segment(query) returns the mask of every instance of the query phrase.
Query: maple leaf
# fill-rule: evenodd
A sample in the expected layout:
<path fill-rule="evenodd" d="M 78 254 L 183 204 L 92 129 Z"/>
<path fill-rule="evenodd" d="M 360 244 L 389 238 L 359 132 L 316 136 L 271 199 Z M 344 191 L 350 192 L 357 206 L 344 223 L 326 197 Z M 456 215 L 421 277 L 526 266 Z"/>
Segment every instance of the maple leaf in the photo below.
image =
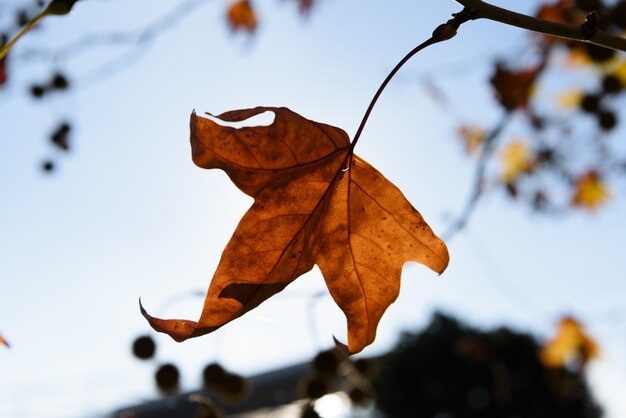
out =
<path fill-rule="evenodd" d="M 546 367 L 557 368 L 563 367 L 574 362 L 580 362 L 579 366 L 584 367 L 589 360 L 599 356 L 599 349 L 597 343 L 587 335 L 582 326 L 577 320 L 568 316 L 563 318 L 559 321 L 557 333 L 554 338 L 545 344 L 540 351 L 540 360 Z"/>
<path fill-rule="evenodd" d="M 362 159 L 354 155 L 347 134 L 339 128 L 306 119 L 286 108 L 259 107 L 225 113 L 215 117 L 223 121 L 237 122 L 268 111 L 275 113 L 274 122 L 269 126 L 234 128 L 221 125 L 209 119 L 191 115 L 191 141 L 193 161 L 200 167 L 223 169 L 239 189 L 254 198 L 254 202 L 241 220 L 225 249 L 209 287 L 199 321 L 157 319 L 151 316 L 141 307 L 142 312 L 153 328 L 179 341 L 209 333 L 249 311 L 284 288 L 295 279 L 318 265 L 331 295 L 346 316 L 348 325 L 348 351 L 357 353 L 374 341 L 377 326 L 385 310 L 398 297 L 402 267 L 406 261 L 416 261 L 439 273 L 443 272 L 449 261 L 447 249 L 397 187 Z"/>
<path fill-rule="evenodd" d="M 533 91 L 532 88 L 537 77 L 543 69 L 543 64 L 525 70 L 515 71 L 504 68 L 499 62 L 496 66 L 496 70 L 490 81 L 495 91 L 496 98 L 504 108 L 510 111 L 517 109 L 526 108 Z"/>
<path fill-rule="evenodd" d="M 591 210 L 595 210 L 607 202 L 610 198 L 610 194 L 603 182 L 598 173 L 592 170 L 579 177 L 576 181 L 574 194 L 572 198 L 572 205 L 582 207 Z"/>
<path fill-rule="evenodd" d="M 230 26 L 233 31 L 241 30 L 245 30 L 250 33 L 252 33 L 256 30 L 257 22 L 256 14 L 249 0 L 237 0 L 228 7 L 227 14 L 227 20 Z"/>

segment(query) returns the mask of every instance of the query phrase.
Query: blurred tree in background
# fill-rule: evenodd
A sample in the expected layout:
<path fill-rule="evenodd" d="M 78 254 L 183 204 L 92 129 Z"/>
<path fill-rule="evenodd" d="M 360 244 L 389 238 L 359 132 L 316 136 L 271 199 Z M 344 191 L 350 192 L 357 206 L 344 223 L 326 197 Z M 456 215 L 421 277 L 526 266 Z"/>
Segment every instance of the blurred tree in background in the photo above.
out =
<path fill-rule="evenodd" d="M 496 417 L 500 418 L 527 417 L 563 417 L 596 418 L 602 416 L 600 408 L 589 391 L 583 365 L 575 367 L 570 363 L 550 366 L 541 361 L 541 347 L 533 337 L 505 328 L 486 332 L 474 329 L 446 315 L 436 314 L 426 329 L 417 334 L 407 334 L 397 348 L 381 361 L 380 371 L 374 382 L 378 407 L 390 417 Z"/>

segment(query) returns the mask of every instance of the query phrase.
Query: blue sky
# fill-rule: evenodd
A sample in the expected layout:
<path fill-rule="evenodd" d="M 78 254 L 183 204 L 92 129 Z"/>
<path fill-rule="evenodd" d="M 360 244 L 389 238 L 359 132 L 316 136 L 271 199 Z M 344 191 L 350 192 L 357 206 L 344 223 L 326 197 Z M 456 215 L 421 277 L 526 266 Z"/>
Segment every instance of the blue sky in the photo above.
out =
<path fill-rule="evenodd" d="M 172 10 L 170 1 L 80 1 L 70 16 L 50 19 L 16 47 L 9 67 L 11 80 L 0 96 L 0 331 L 13 345 L 12 350 L 0 350 L 0 417 L 83 417 L 157 396 L 151 379 L 156 363 L 142 364 L 132 358 L 129 347 L 136 336 L 152 332 L 138 310 L 139 295 L 150 313 L 165 317 L 197 318 L 203 305 L 201 296 L 168 303 L 172 296 L 206 289 L 223 248 L 250 202 L 221 172 L 198 169 L 190 160 L 188 121 L 191 110 L 217 112 L 260 105 L 286 106 L 308 118 L 338 126 L 353 135 L 374 92 L 395 62 L 459 8 L 452 0 L 435 2 L 354 0 L 320 0 L 308 18 L 300 18 L 294 3 L 270 0 L 256 1 L 261 24 L 255 37 L 232 36 L 224 21 L 225 1 L 191 1 L 196 10 L 151 42 L 138 47 L 104 46 L 53 64 L 73 81 L 70 93 L 34 103 L 25 92 L 31 83 L 49 77 L 50 62 L 18 58 L 31 49 L 55 50 L 87 34 L 138 29 Z M 547 339 L 561 313 L 577 315 L 599 342 L 604 356 L 589 369 L 592 386 L 613 417 L 625 416 L 626 360 L 625 290 L 626 205 L 623 182 L 609 205 L 596 214 L 576 213 L 560 219 L 544 218 L 494 192 L 482 200 L 468 228 L 449 242 L 452 263 L 440 278 L 420 265 L 405 266 L 401 294 L 380 323 L 377 341 L 362 354 L 375 354 L 392 347 L 400 332 L 425 324 L 434 310 L 442 309 L 478 326 L 510 325 Z M 427 49 L 411 61 L 384 92 L 359 142 L 357 152 L 398 186 L 438 234 L 443 232 L 464 204 L 473 176 L 473 161 L 465 156 L 454 132 L 459 121 L 494 124 L 500 113 L 485 83 L 496 53 L 512 59 L 523 47 L 526 33 L 492 22 L 469 22 L 453 41 Z M 197 387 L 203 365 L 216 360 L 246 375 L 303 360 L 345 335 L 345 319 L 329 297 L 320 297 L 311 310 L 311 297 L 326 288 L 317 268 L 251 313 L 211 335 L 179 344 L 162 335 L 156 336 L 158 362 L 173 361 L 181 367 L 184 389 Z M 61 118 L 72 120 L 72 149 L 68 155 L 55 153 L 45 139 Z M 444 108 L 430 97 L 423 81 L 426 74 L 451 98 L 452 106 Z M 37 166 L 50 155 L 59 163 L 53 175 L 43 175 Z M 118 71 L 116 66 L 99 69 L 115 57 L 133 57 L 133 64 Z M 500 5 L 530 13 L 536 2 L 504 2 Z M 515 123 L 506 135 L 516 135 Z"/>

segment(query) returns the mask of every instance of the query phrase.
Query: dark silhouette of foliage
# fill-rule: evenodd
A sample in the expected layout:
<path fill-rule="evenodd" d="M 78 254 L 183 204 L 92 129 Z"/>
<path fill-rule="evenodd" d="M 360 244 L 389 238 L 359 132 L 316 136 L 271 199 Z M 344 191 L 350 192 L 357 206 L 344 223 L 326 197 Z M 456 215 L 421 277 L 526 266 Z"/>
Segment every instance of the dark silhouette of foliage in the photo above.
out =
<path fill-rule="evenodd" d="M 137 337 L 133 343 L 132 350 L 135 357 L 142 360 L 146 360 L 152 358 L 156 351 L 156 345 L 153 339 L 147 335 Z"/>
<path fill-rule="evenodd" d="M 436 314 L 425 330 L 415 335 L 407 334 L 394 352 L 380 362 L 380 372 L 373 382 L 378 407 L 390 417 L 487 418 L 552 418 L 557 417 L 580 418 L 598 418 L 602 416 L 601 410 L 590 393 L 585 378 L 584 370 L 574 371 L 563 368 L 546 368 L 541 362 L 539 356 L 540 347 L 533 337 L 504 328 L 486 332 L 469 327 L 446 315 Z"/>
<path fill-rule="evenodd" d="M 178 391 L 179 387 L 180 374 L 177 367 L 174 364 L 168 363 L 163 365 L 158 368 L 155 374 L 155 381 L 158 388 L 161 392 L 166 393 L 174 393 Z"/>

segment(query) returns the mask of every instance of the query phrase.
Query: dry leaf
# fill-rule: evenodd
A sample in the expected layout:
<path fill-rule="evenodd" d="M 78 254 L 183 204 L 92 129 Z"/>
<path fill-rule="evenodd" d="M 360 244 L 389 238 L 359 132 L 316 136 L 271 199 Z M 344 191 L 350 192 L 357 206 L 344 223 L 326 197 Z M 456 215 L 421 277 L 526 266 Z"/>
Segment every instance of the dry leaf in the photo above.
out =
<path fill-rule="evenodd" d="M 552 4 L 542 4 L 536 14 L 537 18 L 557 23 L 567 24 L 572 22 L 572 6 L 573 8 L 572 0 L 560 0 Z M 555 40 L 559 38 L 549 37 Z"/>
<path fill-rule="evenodd" d="M 555 337 L 542 347 L 540 354 L 540 361 L 547 367 L 558 368 L 573 364 L 578 361 L 582 367 L 590 360 L 599 356 L 599 349 L 597 343 L 587 335 L 579 322 L 573 318 L 569 317 L 564 317 L 559 323 L 557 333 Z"/>
<path fill-rule="evenodd" d="M 256 15 L 249 0 L 237 0 L 230 5 L 227 12 L 227 19 L 230 26 L 233 31 L 244 30 L 252 34 L 256 30 L 257 24 L 257 20 Z"/>
<path fill-rule="evenodd" d="M 572 205 L 582 207 L 589 210 L 595 210 L 604 204 L 609 200 L 610 194 L 596 171 L 590 171 L 577 179 L 575 187 L 575 192 L 572 198 Z"/>
<path fill-rule="evenodd" d="M 495 73 L 490 80 L 491 83 L 495 90 L 496 97 L 503 107 L 508 110 L 513 110 L 527 107 L 529 99 L 533 90 L 532 87 L 538 75 L 544 67 L 540 66 L 520 71 L 514 71 L 506 69 L 500 64 L 497 64 Z"/>
<path fill-rule="evenodd" d="M 503 172 L 502 176 L 505 183 L 510 184 L 514 182 L 521 174 L 528 172 L 532 169 L 533 163 L 531 151 L 527 143 L 521 140 L 516 140 L 509 143 L 504 149 L 501 154 L 501 160 L 503 167 Z"/>
<path fill-rule="evenodd" d="M 1 334 L 0 336 L 0 345 L 4 345 L 5 347 L 10 348 L 10 344 L 6 341 L 6 338 L 5 340 Z"/>
<path fill-rule="evenodd" d="M 207 293 L 202 313 L 198 321 L 157 319 L 141 311 L 155 330 L 166 333 L 178 341 L 209 333 L 249 311 L 284 288 L 295 279 L 318 265 L 333 298 L 346 315 L 348 324 L 348 346 L 351 353 L 359 352 L 374 340 L 378 323 L 385 310 L 398 297 L 402 267 L 406 261 L 416 261 L 439 273 L 443 272 L 449 261 L 446 245 L 433 232 L 396 186 L 366 162 L 353 154 L 347 134 L 339 128 L 309 120 L 285 108 L 258 107 L 253 109 L 231 111 L 215 117 L 223 121 L 238 122 L 267 111 L 275 112 L 273 125 L 234 129 L 191 114 L 191 140 L 193 161 L 200 167 L 223 169 L 239 189 L 254 198 L 254 203 L 243 217 L 224 251 Z"/>
<path fill-rule="evenodd" d="M 474 125 L 462 125 L 457 129 L 457 133 L 461 139 L 465 142 L 466 148 L 466 153 L 470 155 L 474 154 L 481 148 L 486 137 L 486 132 L 484 129 Z"/>

